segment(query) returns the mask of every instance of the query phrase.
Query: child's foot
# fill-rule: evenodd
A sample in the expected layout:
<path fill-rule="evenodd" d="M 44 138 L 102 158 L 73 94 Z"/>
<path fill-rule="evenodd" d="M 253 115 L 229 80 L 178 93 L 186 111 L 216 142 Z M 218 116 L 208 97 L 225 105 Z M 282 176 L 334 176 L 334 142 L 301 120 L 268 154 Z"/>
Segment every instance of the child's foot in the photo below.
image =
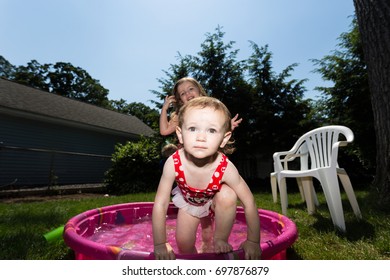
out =
<path fill-rule="evenodd" d="M 231 252 L 233 249 L 231 245 L 227 242 L 223 240 L 219 239 L 215 239 L 214 242 L 214 247 L 215 253 L 219 254 L 220 253 L 224 253 Z"/>
<path fill-rule="evenodd" d="M 202 241 L 201 247 L 200 249 L 200 253 L 210 253 L 214 252 L 214 248 L 212 240 L 207 240 L 209 241 Z"/>

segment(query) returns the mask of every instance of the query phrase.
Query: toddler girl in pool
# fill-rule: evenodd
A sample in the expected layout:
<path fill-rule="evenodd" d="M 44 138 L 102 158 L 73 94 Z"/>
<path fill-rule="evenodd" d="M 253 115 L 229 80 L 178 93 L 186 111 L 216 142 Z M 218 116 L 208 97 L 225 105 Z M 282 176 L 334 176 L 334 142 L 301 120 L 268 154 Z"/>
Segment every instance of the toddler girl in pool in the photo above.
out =
<path fill-rule="evenodd" d="M 241 245 L 247 259 L 259 259 L 261 254 L 260 243 L 260 225 L 257 208 L 252 193 L 233 163 L 229 161 L 225 154 L 231 147 L 229 140 L 231 136 L 231 119 L 229 111 L 223 103 L 214 98 L 208 97 L 199 97 L 191 100 L 182 106 L 178 114 L 178 125 L 175 130 L 182 148 L 178 150 L 171 156 L 166 161 L 157 191 L 154 204 L 152 218 L 155 259 L 175 259 L 175 253 L 166 239 L 166 215 L 172 193 L 172 201 L 179 208 L 176 225 L 176 241 L 180 254 L 190 254 L 197 253 L 195 245 L 197 228 L 202 219 L 209 219 L 209 215 L 214 215 L 215 227 L 213 234 L 214 252 L 219 253 L 226 253 L 232 251 L 232 246 L 227 242 L 235 219 L 237 198 L 243 203 L 247 225 L 247 238 Z M 172 191 L 173 182 L 176 181 L 177 187 Z"/>

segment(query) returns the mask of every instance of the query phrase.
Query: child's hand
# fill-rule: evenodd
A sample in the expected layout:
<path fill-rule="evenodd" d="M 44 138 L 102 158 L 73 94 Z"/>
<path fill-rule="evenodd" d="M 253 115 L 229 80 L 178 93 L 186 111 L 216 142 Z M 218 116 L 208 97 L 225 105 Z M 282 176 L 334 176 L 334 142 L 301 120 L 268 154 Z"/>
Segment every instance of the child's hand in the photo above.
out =
<path fill-rule="evenodd" d="M 228 243 L 227 242 L 220 239 L 215 238 L 214 241 L 214 247 L 215 253 L 219 254 L 222 253 L 227 253 L 232 251 L 233 249 L 233 247 Z"/>
<path fill-rule="evenodd" d="M 175 96 L 171 95 L 167 96 L 166 96 L 164 101 L 163 108 L 163 109 L 167 110 L 171 105 L 172 103 L 172 105 L 176 103 L 176 101 Z"/>
<path fill-rule="evenodd" d="M 260 259 L 261 255 L 261 251 L 260 244 L 256 242 L 251 242 L 253 241 L 246 240 L 239 246 L 244 250 L 245 254 L 245 259 L 248 260 L 256 260 Z"/>
<path fill-rule="evenodd" d="M 164 243 L 154 246 L 154 251 L 155 259 L 158 260 L 173 260 L 175 259 L 175 255 L 173 250 L 170 244 L 167 242 L 168 243 Z"/>
<path fill-rule="evenodd" d="M 242 118 L 238 119 L 238 114 L 236 114 L 231 120 L 231 127 L 232 131 L 237 127 L 238 127 L 240 123 L 241 123 L 243 119 Z"/>

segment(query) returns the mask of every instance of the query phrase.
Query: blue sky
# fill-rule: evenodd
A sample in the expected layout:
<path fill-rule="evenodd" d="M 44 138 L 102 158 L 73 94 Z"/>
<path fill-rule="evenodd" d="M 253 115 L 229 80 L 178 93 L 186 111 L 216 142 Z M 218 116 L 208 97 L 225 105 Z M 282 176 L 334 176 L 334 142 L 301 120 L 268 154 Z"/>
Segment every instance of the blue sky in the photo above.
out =
<path fill-rule="evenodd" d="M 42 64 L 46 63 L 67 62 L 82 68 L 109 90 L 109 98 L 118 100 L 122 98 L 128 102 L 141 102 L 151 107 L 149 100 L 158 100 L 149 90 L 159 90 L 158 78 L 165 78 L 164 70 L 168 70 L 170 65 L 177 63 L 177 54 L 188 55 L 197 55 L 206 33 L 213 33 L 218 25 L 222 26 L 226 42 L 235 40 L 234 49 L 239 49 L 238 59 L 247 59 L 251 53 L 249 41 L 253 41 L 260 47 L 267 44 L 273 55 L 273 67 L 277 73 L 293 63 L 299 64 L 292 73 L 292 78 L 310 80 L 305 83 L 307 90 L 306 97 L 315 98 L 319 93 L 312 89 L 316 86 L 326 85 L 319 75 L 311 72 L 315 67 L 309 59 L 320 59 L 337 49 L 338 39 L 341 33 L 349 31 L 354 9 L 353 0 L 179 0 L 0 0 L 0 54 L 15 66 L 24 65 L 33 59 Z"/>

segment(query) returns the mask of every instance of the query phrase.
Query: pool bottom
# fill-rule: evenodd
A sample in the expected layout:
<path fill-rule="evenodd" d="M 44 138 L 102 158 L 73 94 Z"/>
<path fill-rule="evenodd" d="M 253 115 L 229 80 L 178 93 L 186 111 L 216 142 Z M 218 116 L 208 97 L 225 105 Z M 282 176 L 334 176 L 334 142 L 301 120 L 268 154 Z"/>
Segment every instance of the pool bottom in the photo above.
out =
<path fill-rule="evenodd" d="M 116 224 L 103 224 L 96 228 L 93 234 L 86 239 L 108 246 L 114 246 L 129 250 L 139 251 L 152 252 L 154 248 L 153 244 L 152 229 L 152 224 L 151 217 L 148 215 L 144 217 L 140 217 L 136 223 L 130 224 L 114 225 Z M 246 239 L 247 227 L 245 222 L 237 220 L 234 224 L 230 235 L 229 242 L 232 246 L 234 250 L 238 250 L 242 242 Z M 167 235 L 167 239 L 175 252 L 178 252 L 178 248 L 175 241 L 176 223 L 176 216 L 167 217 L 166 223 Z M 200 225 L 198 228 L 196 242 L 195 246 L 199 252 L 206 253 L 212 253 L 214 250 L 212 241 L 207 245 L 207 249 L 202 252 L 201 231 Z M 277 237 L 274 233 L 262 229 L 261 234 L 261 240 L 269 240 Z"/>

